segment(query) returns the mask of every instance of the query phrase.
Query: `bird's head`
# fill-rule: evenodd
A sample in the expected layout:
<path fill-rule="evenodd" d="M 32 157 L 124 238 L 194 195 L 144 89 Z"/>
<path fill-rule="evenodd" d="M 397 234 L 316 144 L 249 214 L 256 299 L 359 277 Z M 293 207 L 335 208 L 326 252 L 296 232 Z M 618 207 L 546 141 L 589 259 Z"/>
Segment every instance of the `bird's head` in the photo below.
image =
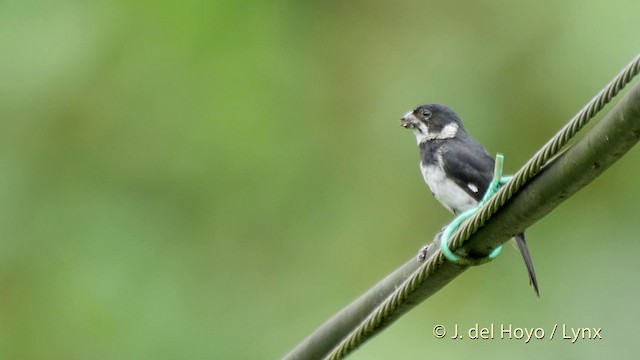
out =
<path fill-rule="evenodd" d="M 413 130 L 419 144 L 426 141 L 439 139 L 441 140 L 453 138 L 460 132 L 464 132 L 464 128 L 460 119 L 456 113 L 446 106 L 438 104 L 427 104 L 418 107 L 414 110 L 407 113 L 400 121 L 401 126 Z"/>

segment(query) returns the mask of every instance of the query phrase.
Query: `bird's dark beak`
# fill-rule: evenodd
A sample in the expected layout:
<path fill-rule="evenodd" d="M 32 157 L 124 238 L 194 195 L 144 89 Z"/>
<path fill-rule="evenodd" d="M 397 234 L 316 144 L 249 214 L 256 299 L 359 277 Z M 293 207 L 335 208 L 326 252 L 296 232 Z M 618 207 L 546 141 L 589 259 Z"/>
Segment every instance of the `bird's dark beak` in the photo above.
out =
<path fill-rule="evenodd" d="M 413 114 L 413 112 L 408 112 L 405 116 L 400 119 L 400 125 L 404 127 L 405 128 L 412 128 L 416 126 L 416 122 L 418 121 Z"/>

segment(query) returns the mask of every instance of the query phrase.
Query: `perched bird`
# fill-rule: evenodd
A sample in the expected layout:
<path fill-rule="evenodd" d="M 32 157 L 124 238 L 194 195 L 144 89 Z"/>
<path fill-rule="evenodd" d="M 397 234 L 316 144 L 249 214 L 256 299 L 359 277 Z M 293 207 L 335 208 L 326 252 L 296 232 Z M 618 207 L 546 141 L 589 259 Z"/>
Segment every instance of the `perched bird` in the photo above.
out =
<path fill-rule="evenodd" d="M 477 205 L 483 197 L 493 177 L 494 165 L 494 159 L 485 148 L 467 134 L 459 117 L 454 111 L 446 106 L 438 104 L 427 104 L 418 107 L 414 110 L 407 113 L 400 121 L 401 126 L 412 130 L 415 134 L 420 152 L 420 168 L 424 179 L 430 190 L 437 200 L 448 210 L 455 214 L 460 214 Z M 528 271 L 530 282 L 539 297 L 539 291 L 537 281 L 532 261 L 525 240 L 524 233 L 520 233 L 514 239 L 522 255 Z"/>

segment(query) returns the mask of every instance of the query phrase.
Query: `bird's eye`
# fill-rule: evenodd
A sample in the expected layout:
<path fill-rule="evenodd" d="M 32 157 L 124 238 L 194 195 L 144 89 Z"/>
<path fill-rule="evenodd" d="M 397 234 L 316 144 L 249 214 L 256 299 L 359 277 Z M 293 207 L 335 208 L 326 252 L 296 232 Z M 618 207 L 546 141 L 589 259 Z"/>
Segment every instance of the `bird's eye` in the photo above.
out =
<path fill-rule="evenodd" d="M 422 112 L 422 116 L 427 119 L 431 117 L 431 112 L 429 110 L 425 109 L 423 109 Z"/>

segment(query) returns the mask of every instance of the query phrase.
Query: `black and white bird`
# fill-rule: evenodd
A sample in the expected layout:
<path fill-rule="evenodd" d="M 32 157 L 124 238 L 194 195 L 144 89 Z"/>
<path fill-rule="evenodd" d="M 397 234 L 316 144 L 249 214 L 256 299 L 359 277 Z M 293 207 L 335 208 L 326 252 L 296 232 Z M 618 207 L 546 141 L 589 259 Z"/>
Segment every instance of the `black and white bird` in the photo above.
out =
<path fill-rule="evenodd" d="M 418 107 L 414 110 L 407 113 L 400 121 L 402 126 L 413 131 L 416 137 L 420 153 L 420 168 L 425 181 L 435 198 L 448 210 L 455 214 L 460 214 L 477 205 L 483 197 L 493 177 L 494 165 L 494 159 L 485 148 L 467 134 L 459 117 L 454 111 L 446 106 L 438 104 L 427 104 Z M 539 297 L 539 291 L 537 281 L 532 261 L 525 241 L 524 232 L 513 238 L 522 255 L 528 271 L 530 282 Z"/>

